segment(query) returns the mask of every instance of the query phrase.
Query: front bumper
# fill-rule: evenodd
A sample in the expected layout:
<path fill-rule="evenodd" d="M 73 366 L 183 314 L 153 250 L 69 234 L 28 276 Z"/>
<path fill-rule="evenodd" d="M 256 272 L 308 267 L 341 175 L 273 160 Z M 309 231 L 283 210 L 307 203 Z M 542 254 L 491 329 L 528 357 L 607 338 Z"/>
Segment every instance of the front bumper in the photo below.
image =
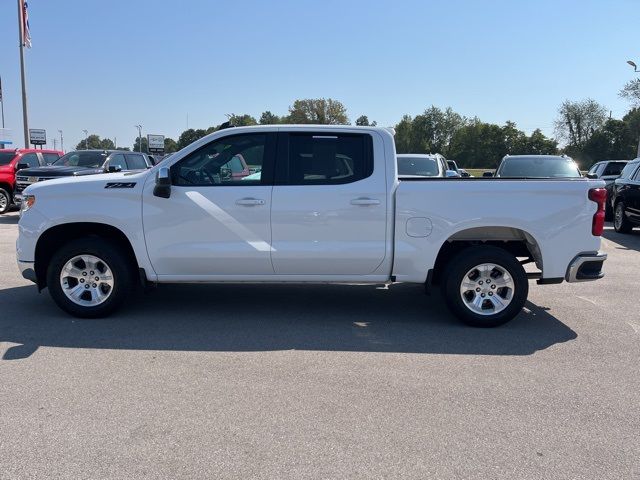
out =
<path fill-rule="evenodd" d="M 35 272 L 34 266 L 34 262 L 26 262 L 18 260 L 17 262 L 19 270 L 24 278 L 33 282 L 33 283 L 37 283 L 37 278 Z"/>
<path fill-rule="evenodd" d="M 583 253 L 576 256 L 568 266 L 565 278 L 567 282 L 580 282 L 596 280 L 605 276 L 602 268 L 605 260 L 607 259 L 607 253 L 598 252 L 596 253 Z"/>

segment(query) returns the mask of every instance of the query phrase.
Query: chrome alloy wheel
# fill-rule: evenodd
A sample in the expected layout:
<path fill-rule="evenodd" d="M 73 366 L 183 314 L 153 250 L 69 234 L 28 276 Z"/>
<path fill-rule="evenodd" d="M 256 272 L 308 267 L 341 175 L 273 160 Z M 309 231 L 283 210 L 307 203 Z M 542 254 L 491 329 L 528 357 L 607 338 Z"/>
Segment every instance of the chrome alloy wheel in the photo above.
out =
<path fill-rule="evenodd" d="M 67 298 L 76 304 L 85 307 L 90 307 L 100 305 L 108 299 L 113 291 L 114 281 L 112 272 L 108 265 L 101 259 L 93 255 L 86 254 L 76 256 L 67 261 L 60 274 L 60 283 L 63 291 Z"/>
<path fill-rule="evenodd" d="M 0 193 L 0 211 L 3 211 L 8 208 L 9 204 L 9 200 L 5 194 L 1 192 Z"/>
<path fill-rule="evenodd" d="M 464 304 L 468 309 L 477 314 L 482 315 L 492 315 L 503 311 L 512 301 L 515 289 L 515 284 L 513 279 L 507 270 L 499 265 L 491 263 L 484 263 L 474 267 L 467 272 L 463 278 L 460 287 L 460 294 Z"/>

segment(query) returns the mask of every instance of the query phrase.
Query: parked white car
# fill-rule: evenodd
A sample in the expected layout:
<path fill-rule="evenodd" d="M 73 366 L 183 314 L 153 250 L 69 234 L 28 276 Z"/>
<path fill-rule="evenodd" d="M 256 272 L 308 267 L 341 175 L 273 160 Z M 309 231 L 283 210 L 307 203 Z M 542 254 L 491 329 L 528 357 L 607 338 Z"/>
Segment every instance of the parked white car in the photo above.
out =
<path fill-rule="evenodd" d="M 447 160 L 441 155 L 437 154 L 397 154 L 398 175 L 400 178 L 417 176 L 418 177 L 459 177 L 460 175 L 454 171 L 448 170 Z"/>
<path fill-rule="evenodd" d="M 25 189 L 17 245 L 18 264 L 24 277 L 47 289 L 62 310 L 81 317 L 105 316 L 120 306 L 136 283 L 232 282 L 304 282 L 369 283 L 408 282 L 426 285 L 440 284 L 449 308 L 462 320 L 475 326 L 495 326 L 516 317 L 528 295 L 529 282 L 521 262 L 530 258 L 541 271 L 538 282 L 543 284 L 600 279 L 605 255 L 599 252 L 604 212 L 604 182 L 585 178 L 529 181 L 489 179 L 464 180 L 414 178 L 398 181 L 394 138 L 388 130 L 374 127 L 277 125 L 224 129 L 201 139 L 149 170 L 137 173 L 99 175 L 37 183 Z M 239 153 L 260 176 L 252 179 L 220 175 L 220 168 Z"/>

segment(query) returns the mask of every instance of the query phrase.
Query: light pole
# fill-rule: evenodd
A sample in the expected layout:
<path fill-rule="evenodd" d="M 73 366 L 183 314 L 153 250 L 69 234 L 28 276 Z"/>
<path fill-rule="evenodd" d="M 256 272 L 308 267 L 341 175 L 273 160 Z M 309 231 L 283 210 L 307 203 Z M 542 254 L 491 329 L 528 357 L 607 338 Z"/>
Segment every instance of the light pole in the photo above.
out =
<path fill-rule="evenodd" d="M 628 64 L 632 67 L 634 68 L 634 72 L 639 72 L 637 67 L 636 63 L 631 60 L 628 60 L 627 63 Z M 637 151 L 637 157 L 640 157 L 640 135 L 639 137 Z"/>
<path fill-rule="evenodd" d="M 88 150 L 88 130 L 84 129 L 85 130 L 82 130 L 85 135 L 85 150 Z"/>
<path fill-rule="evenodd" d="M 142 150 L 142 126 L 140 125 L 135 125 L 134 127 L 138 129 L 139 150 L 140 153 Z"/>
<path fill-rule="evenodd" d="M 63 136 L 63 131 L 60 129 L 58 129 L 58 131 L 60 135 L 60 147 L 62 152 L 64 153 Z"/>

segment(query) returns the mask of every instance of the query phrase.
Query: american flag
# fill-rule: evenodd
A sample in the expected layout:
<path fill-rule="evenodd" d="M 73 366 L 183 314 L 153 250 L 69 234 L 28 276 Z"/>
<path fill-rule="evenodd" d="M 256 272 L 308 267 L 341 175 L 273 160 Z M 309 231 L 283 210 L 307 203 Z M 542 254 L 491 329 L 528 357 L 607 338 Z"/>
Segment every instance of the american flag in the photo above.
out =
<path fill-rule="evenodd" d="M 31 49 L 31 39 L 29 26 L 28 9 L 28 5 L 26 0 L 22 0 L 22 10 L 23 32 L 23 37 L 22 41 L 24 46 Z"/>

